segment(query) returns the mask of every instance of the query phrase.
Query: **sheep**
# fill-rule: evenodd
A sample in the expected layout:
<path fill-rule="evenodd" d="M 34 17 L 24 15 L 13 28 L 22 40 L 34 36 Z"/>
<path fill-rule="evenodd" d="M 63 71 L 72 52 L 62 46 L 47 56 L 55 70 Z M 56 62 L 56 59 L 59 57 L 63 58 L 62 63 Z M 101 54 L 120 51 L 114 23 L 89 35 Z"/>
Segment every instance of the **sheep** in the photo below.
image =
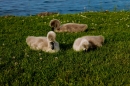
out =
<path fill-rule="evenodd" d="M 50 21 L 49 25 L 52 29 L 52 31 L 59 32 L 82 32 L 84 31 L 89 27 L 85 24 L 71 23 L 68 23 L 61 25 L 59 20 L 55 19 L 54 19 Z"/>
<path fill-rule="evenodd" d="M 51 53 L 58 52 L 60 49 L 59 44 L 56 40 L 56 36 L 55 32 L 51 31 L 49 31 L 47 35 L 47 37 L 41 37 L 43 36 L 39 37 L 33 36 L 29 36 L 26 38 L 26 42 L 29 47 L 34 50 L 40 50 Z"/>
<path fill-rule="evenodd" d="M 74 41 L 73 45 L 73 49 L 76 51 L 88 51 L 88 49 L 93 49 L 98 47 L 102 47 L 102 45 L 104 42 L 104 37 L 102 36 L 84 36 L 79 38 L 78 38 Z"/>

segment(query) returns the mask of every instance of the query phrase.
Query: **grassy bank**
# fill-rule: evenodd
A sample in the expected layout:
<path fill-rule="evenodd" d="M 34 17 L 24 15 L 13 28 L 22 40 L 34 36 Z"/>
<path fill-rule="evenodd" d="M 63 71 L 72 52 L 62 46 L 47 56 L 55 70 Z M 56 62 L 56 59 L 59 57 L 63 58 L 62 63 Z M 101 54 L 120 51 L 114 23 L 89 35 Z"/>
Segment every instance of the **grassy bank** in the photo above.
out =
<path fill-rule="evenodd" d="M 63 85 L 70 86 L 114 86 L 130 86 L 130 12 L 90 12 L 88 13 L 72 14 L 60 15 L 56 15 L 41 17 L 33 16 L 25 17 L 3 16 L 0 17 L 0 86 L 38 86 L 49 86 L 47 85 L 56 86 L 65 86 Z M 46 53 L 41 51 L 35 51 L 30 49 L 27 45 L 25 41 L 27 36 L 31 35 L 38 36 L 44 36 L 52 29 L 49 27 L 49 23 L 52 18 L 59 19 L 63 24 L 68 22 L 83 23 L 88 24 L 89 27 L 87 32 L 73 33 L 57 33 L 57 40 L 60 44 L 61 49 L 60 52 L 53 54 Z M 76 38 L 85 35 L 102 35 L 105 37 L 105 41 L 104 46 L 95 50 L 91 50 L 87 53 L 81 52 L 74 52 L 72 48 L 73 43 Z"/>

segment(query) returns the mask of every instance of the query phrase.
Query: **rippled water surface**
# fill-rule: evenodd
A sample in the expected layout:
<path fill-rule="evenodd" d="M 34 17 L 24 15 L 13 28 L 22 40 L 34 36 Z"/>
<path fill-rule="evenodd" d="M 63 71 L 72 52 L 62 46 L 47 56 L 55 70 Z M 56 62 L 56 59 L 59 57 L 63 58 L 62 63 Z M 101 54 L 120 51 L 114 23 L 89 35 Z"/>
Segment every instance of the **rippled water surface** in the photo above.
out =
<path fill-rule="evenodd" d="M 13 15 L 22 16 L 35 15 L 42 12 L 58 12 L 63 14 L 70 13 L 75 13 L 87 11 L 95 11 L 108 10 L 113 11 L 114 9 L 119 10 L 130 10 L 130 0 L 0 0 L 0 15 Z"/>

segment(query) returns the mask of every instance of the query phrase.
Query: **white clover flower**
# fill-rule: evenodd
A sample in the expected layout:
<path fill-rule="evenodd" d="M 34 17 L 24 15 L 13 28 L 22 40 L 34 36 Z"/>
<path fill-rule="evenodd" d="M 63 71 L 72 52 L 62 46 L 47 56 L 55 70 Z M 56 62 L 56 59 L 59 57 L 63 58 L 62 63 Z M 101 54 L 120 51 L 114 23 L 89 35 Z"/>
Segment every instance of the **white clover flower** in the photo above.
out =
<path fill-rule="evenodd" d="M 11 57 L 14 59 L 15 59 L 15 56 Z"/>
<path fill-rule="evenodd" d="M 25 55 L 28 57 L 29 57 L 29 55 Z"/>
<path fill-rule="evenodd" d="M 59 59 L 57 58 L 59 57 L 55 57 L 55 60 Z"/>
<path fill-rule="evenodd" d="M 13 63 L 16 65 L 14 66 L 18 65 L 18 62 Z"/>
<path fill-rule="evenodd" d="M 42 60 L 42 58 L 38 58 L 41 60 Z"/>

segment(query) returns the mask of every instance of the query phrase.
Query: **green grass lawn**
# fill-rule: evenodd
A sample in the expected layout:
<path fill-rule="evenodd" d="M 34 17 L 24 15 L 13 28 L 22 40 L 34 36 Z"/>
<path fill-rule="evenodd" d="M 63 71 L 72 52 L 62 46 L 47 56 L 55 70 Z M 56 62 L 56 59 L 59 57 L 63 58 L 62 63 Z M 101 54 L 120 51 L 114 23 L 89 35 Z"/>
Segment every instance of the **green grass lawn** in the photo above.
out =
<path fill-rule="evenodd" d="M 85 12 L 87 13 L 71 14 L 58 14 L 50 16 L 41 17 L 35 16 L 20 16 L 22 17 L 14 16 L 1 16 L 0 19 L 0 86 L 130 86 L 130 12 Z M 46 36 L 48 31 L 50 31 L 49 22 L 53 19 L 58 19 L 63 23 L 61 24 L 72 22 L 79 23 L 83 23 L 88 25 L 88 31 L 84 32 L 74 33 L 57 33 L 57 40 L 60 44 L 61 50 L 57 53 L 52 54 L 46 53 L 42 51 L 36 51 L 32 50 L 27 46 L 26 41 L 26 36 Z M 89 52 L 75 52 L 72 48 L 73 43 L 75 39 L 85 35 L 103 35 L 105 38 L 105 42 L 103 46 L 94 50 L 90 50 Z"/>

